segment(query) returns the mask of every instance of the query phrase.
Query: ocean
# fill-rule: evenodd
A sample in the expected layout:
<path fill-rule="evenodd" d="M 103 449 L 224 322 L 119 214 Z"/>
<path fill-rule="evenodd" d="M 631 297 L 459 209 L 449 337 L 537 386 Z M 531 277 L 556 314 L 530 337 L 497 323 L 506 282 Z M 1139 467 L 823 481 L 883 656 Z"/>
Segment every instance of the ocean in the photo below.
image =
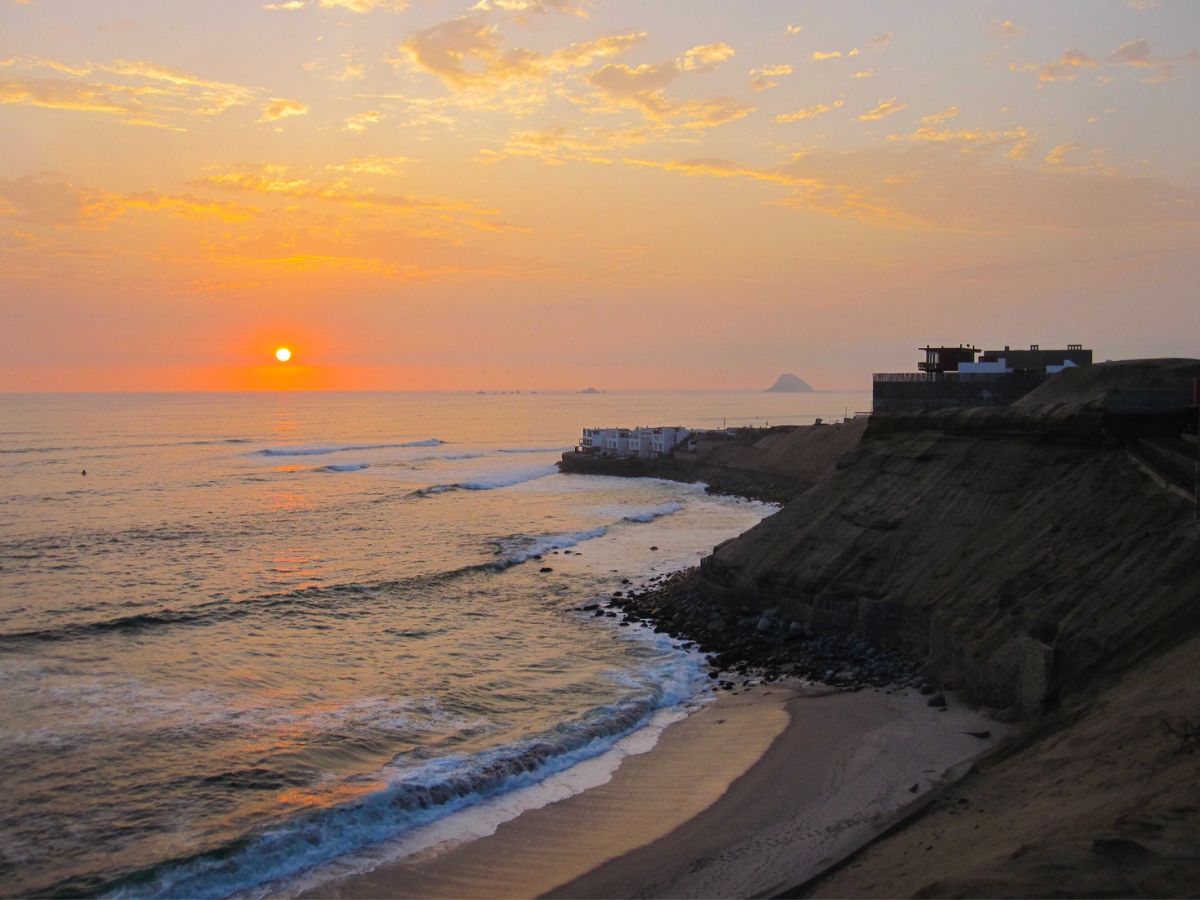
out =
<path fill-rule="evenodd" d="M 805 424 L 866 408 L 867 393 L 544 393 L 154 394 L 0 395 L 0 873 L 1 893 L 187 897 L 276 894 L 471 833 L 474 828 L 586 786 L 706 696 L 704 656 L 662 635 L 578 608 L 685 566 L 774 510 L 766 504 L 706 494 L 699 484 L 559 474 L 553 464 L 585 426 Z"/>

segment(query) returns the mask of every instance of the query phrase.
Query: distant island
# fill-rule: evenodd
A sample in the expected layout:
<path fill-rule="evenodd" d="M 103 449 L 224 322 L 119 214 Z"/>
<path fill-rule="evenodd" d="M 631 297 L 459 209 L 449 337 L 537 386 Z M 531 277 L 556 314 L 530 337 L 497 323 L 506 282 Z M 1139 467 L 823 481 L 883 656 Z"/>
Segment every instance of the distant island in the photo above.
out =
<path fill-rule="evenodd" d="M 579 392 L 585 394 L 599 394 L 604 392 L 599 390 L 594 387 L 589 387 Z"/>
<path fill-rule="evenodd" d="M 780 375 L 774 384 L 763 392 L 792 393 L 802 393 L 813 392 L 814 388 L 808 383 L 794 374 L 789 373 L 785 373 Z"/>

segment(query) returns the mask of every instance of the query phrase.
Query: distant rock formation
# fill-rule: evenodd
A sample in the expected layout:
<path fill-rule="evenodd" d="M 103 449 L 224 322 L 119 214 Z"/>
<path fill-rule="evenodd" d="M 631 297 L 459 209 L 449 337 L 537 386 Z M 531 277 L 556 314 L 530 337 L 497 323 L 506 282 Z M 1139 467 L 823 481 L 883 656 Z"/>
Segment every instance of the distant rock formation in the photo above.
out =
<path fill-rule="evenodd" d="M 814 392 L 813 387 L 805 381 L 794 374 L 789 373 L 785 373 L 780 375 L 774 384 L 764 392 L 795 393 L 799 393 Z"/>
<path fill-rule="evenodd" d="M 589 387 L 579 392 L 585 394 L 599 394 L 604 392 L 599 390 L 594 387 Z"/>

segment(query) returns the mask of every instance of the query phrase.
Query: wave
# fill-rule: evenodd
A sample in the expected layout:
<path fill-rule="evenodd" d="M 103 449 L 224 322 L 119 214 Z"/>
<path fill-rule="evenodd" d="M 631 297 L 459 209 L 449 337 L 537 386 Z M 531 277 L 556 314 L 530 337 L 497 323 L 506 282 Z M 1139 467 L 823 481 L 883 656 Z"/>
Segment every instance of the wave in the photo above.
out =
<path fill-rule="evenodd" d="M 89 452 L 107 450 L 118 450 L 163 448 L 181 446 L 205 446 L 252 443 L 251 438 L 220 438 L 151 443 L 138 443 L 83 445 L 56 447 L 32 447 L 0 448 L 0 454 L 26 454 L 60 452 Z"/>
<path fill-rule="evenodd" d="M 566 548 L 607 534 L 608 526 L 601 526 L 592 530 L 538 535 L 511 535 L 491 541 L 494 558 L 480 563 L 403 579 L 387 580 L 367 584 L 353 583 L 306 588 L 240 600 L 217 599 L 181 609 L 163 608 L 105 619 L 69 623 L 38 629 L 0 633 L 0 651 L 5 645 L 78 640 L 105 634 L 134 633 L 168 626 L 203 626 L 223 623 L 251 616 L 287 618 L 336 613 L 340 616 L 369 615 L 371 604 L 395 602 L 380 593 L 410 590 L 426 590 L 470 575 L 502 572 L 552 550 Z"/>
<path fill-rule="evenodd" d="M 359 471 L 370 467 L 368 463 L 350 463 L 348 464 L 329 464 L 318 467 L 311 471 L 333 473 Z"/>
<path fill-rule="evenodd" d="M 365 451 L 369 450 L 440 446 L 446 442 L 436 438 L 400 443 L 392 443 L 327 446 L 288 446 L 264 448 L 252 452 L 255 455 L 274 457 L 324 455 L 334 453 L 352 451 Z"/>
<path fill-rule="evenodd" d="M 647 523 L 666 516 L 674 514 L 682 510 L 684 506 L 678 503 L 670 503 L 662 506 L 640 512 L 627 514 L 622 519 L 623 522 L 632 523 Z"/>
<path fill-rule="evenodd" d="M 485 491 L 508 487 L 546 477 L 558 473 L 558 469 L 554 465 L 533 470 L 525 470 L 469 481 L 431 485 L 414 491 L 411 496 L 425 497 L 457 490 L 478 491 Z"/>
<path fill-rule="evenodd" d="M 231 842 L 188 859 L 171 861 L 100 885 L 95 893 L 119 897 L 223 897 L 275 882 L 404 833 L 495 796 L 532 785 L 609 750 L 624 737 L 646 725 L 657 711 L 692 698 L 702 681 L 699 655 L 679 655 L 648 673 L 656 680 L 631 698 L 600 708 L 520 742 L 483 752 L 442 757 L 413 766 L 409 757 L 400 757 L 376 773 L 388 786 L 344 804 L 301 812 L 256 829 Z M 51 886 L 51 893 L 70 891 L 70 883 Z"/>
<path fill-rule="evenodd" d="M 541 448 L 508 448 L 498 449 L 496 452 L 504 454 L 519 454 L 542 453 L 548 453 L 552 452 L 561 453 L 571 449 L 570 447 L 545 447 Z"/>
<path fill-rule="evenodd" d="M 610 531 L 606 525 L 589 530 L 555 534 L 531 535 L 516 535 L 495 542 L 497 561 L 488 565 L 489 568 L 500 570 L 515 566 L 555 550 L 573 547 L 582 542 L 602 537 Z"/>

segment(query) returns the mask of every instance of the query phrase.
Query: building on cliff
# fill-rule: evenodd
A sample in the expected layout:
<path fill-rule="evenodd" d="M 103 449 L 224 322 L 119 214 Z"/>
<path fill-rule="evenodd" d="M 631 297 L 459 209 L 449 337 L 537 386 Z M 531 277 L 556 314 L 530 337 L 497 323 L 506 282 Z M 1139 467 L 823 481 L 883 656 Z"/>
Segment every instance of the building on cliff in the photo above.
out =
<path fill-rule="evenodd" d="M 689 429 L 678 426 L 661 426 L 657 427 L 615 428 L 584 428 L 576 452 L 606 457 L 655 458 L 668 455 L 692 433 Z"/>
<path fill-rule="evenodd" d="M 1069 344 L 1066 349 L 1042 349 L 1035 343 L 1027 350 L 1006 346 L 1001 350 L 980 350 L 972 344 L 955 346 L 929 346 L 918 348 L 926 354 L 914 373 L 877 373 L 873 375 L 873 412 L 877 414 L 901 414 L 950 408 L 1009 405 L 1064 369 L 1091 365 L 1093 353 L 1078 344 Z"/>

